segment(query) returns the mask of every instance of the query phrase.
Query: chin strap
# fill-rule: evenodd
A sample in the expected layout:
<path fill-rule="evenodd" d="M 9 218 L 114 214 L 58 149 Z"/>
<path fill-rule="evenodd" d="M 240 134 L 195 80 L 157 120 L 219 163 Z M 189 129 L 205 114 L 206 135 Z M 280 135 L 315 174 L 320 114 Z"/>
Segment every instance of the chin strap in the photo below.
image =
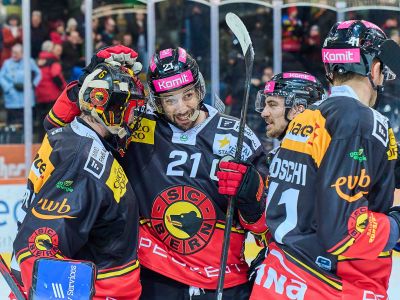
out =
<path fill-rule="evenodd" d="M 118 126 L 107 126 L 104 122 L 99 116 L 95 109 L 92 109 L 90 112 L 91 116 L 95 118 L 107 131 L 113 135 L 117 135 L 120 138 L 122 138 L 126 136 L 127 134 L 127 132 L 125 128 Z"/>
<path fill-rule="evenodd" d="M 196 121 L 200 114 L 200 110 L 198 108 L 193 114 L 190 118 L 189 116 L 189 120 L 193 121 L 192 122 Z"/>
<path fill-rule="evenodd" d="M 384 87 L 383 83 L 382 85 L 375 85 L 373 81 L 372 80 L 371 74 L 369 72 L 368 74 L 368 78 L 371 85 L 373 89 L 373 90 L 377 91 L 378 94 L 382 94 L 384 91 Z"/>

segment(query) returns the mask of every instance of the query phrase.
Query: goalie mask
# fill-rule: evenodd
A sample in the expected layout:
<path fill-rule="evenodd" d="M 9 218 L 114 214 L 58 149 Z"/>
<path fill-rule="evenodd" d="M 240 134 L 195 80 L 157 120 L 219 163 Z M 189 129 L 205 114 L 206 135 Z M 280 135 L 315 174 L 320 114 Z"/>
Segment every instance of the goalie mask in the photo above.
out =
<path fill-rule="evenodd" d="M 311 74 L 304 72 L 284 72 L 273 76 L 271 80 L 266 83 L 264 90 L 260 90 L 257 95 L 255 105 L 255 110 L 260 113 L 264 110 L 266 98 L 270 96 L 279 96 L 284 98 L 285 118 L 288 121 L 287 115 L 291 108 L 298 105 L 302 105 L 306 108 L 317 101 L 326 99 L 325 92 L 321 83 Z"/>
<path fill-rule="evenodd" d="M 184 49 L 180 48 L 161 50 L 152 57 L 147 75 L 147 79 L 149 90 L 151 103 L 158 113 L 164 115 L 164 110 L 162 105 L 163 101 L 167 100 L 169 104 L 173 104 L 183 97 L 187 92 L 192 90 L 196 93 L 199 102 L 197 109 L 190 118 L 194 122 L 199 115 L 199 110 L 203 103 L 203 99 L 205 95 L 205 85 L 203 77 L 199 70 L 197 63 Z M 167 121 L 174 123 L 172 119 Z"/>
<path fill-rule="evenodd" d="M 117 143 L 116 147 L 119 152 L 124 152 L 132 133 L 139 125 L 141 115 L 144 109 L 145 102 L 144 89 L 140 81 L 126 68 L 103 63 L 98 65 L 96 69 L 86 77 L 79 92 L 79 104 L 81 111 L 88 113 L 96 119 L 101 124 L 102 124 L 113 137 L 113 146 Z"/>
<path fill-rule="evenodd" d="M 350 72 L 358 74 L 369 78 L 374 90 L 383 91 L 383 86 L 375 86 L 370 76 L 373 59 L 377 59 L 381 62 L 382 70 L 385 80 L 392 80 L 396 78 L 395 72 L 398 74 L 399 64 L 396 60 L 395 52 L 399 53 L 399 48 L 393 40 L 389 40 L 381 29 L 373 23 L 362 20 L 350 20 L 343 22 L 338 22 L 332 27 L 325 40 L 322 51 L 322 57 L 325 68 L 327 79 L 332 83 L 333 77 L 333 73 L 344 74 Z"/>

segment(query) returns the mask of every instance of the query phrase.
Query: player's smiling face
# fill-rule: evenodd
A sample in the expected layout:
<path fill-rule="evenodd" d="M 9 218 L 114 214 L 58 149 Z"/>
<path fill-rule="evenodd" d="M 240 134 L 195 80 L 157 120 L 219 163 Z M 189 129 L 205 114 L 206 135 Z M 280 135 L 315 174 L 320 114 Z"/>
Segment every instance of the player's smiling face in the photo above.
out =
<path fill-rule="evenodd" d="M 281 96 L 268 96 L 265 100 L 265 105 L 263 111 L 261 112 L 261 116 L 265 121 L 267 125 L 266 128 L 266 135 L 271 138 L 278 138 L 285 130 L 288 124 L 287 120 L 285 118 L 285 113 L 284 98 Z"/>
<path fill-rule="evenodd" d="M 191 128 L 197 124 L 199 119 L 196 115 L 197 110 L 198 112 L 200 101 L 198 95 L 195 90 L 195 88 L 192 88 L 188 90 L 180 90 L 173 94 L 167 95 L 163 95 L 161 98 L 161 103 L 163 110 L 164 114 L 168 120 L 175 124 L 183 130 L 187 130 Z"/>

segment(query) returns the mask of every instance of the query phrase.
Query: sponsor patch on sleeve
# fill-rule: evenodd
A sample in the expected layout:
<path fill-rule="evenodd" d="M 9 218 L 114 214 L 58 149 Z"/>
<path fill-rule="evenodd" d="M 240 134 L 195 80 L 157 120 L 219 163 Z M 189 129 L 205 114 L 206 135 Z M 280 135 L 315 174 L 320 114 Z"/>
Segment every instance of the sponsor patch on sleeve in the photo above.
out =
<path fill-rule="evenodd" d="M 235 125 L 239 122 L 236 120 L 234 120 L 229 118 L 221 117 L 219 120 L 219 122 L 217 128 L 220 129 L 227 129 L 225 130 L 233 129 L 237 126 Z"/>
<path fill-rule="evenodd" d="M 235 156 L 236 151 L 237 147 L 237 137 L 236 137 L 231 134 L 215 134 L 214 138 L 213 147 L 213 153 L 217 155 L 222 157 L 228 155 Z M 251 150 L 250 146 L 245 143 L 243 145 L 241 157 L 242 160 L 247 160 L 253 153 L 252 148 Z"/>
<path fill-rule="evenodd" d="M 124 171 L 120 165 L 117 160 L 114 159 L 110 172 L 110 174 L 106 182 L 106 185 L 110 188 L 113 193 L 115 201 L 119 203 L 121 198 L 125 195 L 127 187 L 128 181 L 128 180 Z"/>
<path fill-rule="evenodd" d="M 389 142 L 387 154 L 388 156 L 388 160 L 396 160 L 398 157 L 398 145 L 397 145 L 395 136 L 392 128 L 389 128 L 388 132 L 389 136 Z"/>
<path fill-rule="evenodd" d="M 89 154 L 89 155 L 84 166 L 84 169 L 93 175 L 97 178 L 100 179 L 102 175 L 104 172 L 107 160 L 109 154 L 98 142 L 94 141 L 93 140 L 91 147 Z"/>
<path fill-rule="evenodd" d="M 154 145 L 154 137 L 155 133 L 156 121 L 148 119 L 149 118 L 143 118 L 140 125 L 139 129 L 132 134 L 132 140 L 133 142 L 149 144 Z"/>
<path fill-rule="evenodd" d="M 34 158 L 31 167 L 29 174 L 29 179 L 33 184 L 35 193 L 38 193 L 41 188 L 46 182 L 54 170 L 54 167 L 50 159 L 50 156 L 53 150 L 53 149 L 49 142 L 47 134 L 38 152 Z"/>
<path fill-rule="evenodd" d="M 373 128 L 372 135 L 377 139 L 386 147 L 387 147 L 389 137 L 388 136 L 388 119 L 384 116 L 378 112 L 374 110 L 372 110 L 374 117 L 374 124 Z"/>

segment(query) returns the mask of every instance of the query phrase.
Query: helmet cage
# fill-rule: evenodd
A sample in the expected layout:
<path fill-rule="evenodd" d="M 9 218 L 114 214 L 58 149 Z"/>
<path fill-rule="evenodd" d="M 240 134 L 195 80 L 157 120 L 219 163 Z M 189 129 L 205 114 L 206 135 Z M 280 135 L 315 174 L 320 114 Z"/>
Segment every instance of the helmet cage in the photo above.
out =
<path fill-rule="evenodd" d="M 302 105 L 306 108 L 313 103 L 324 98 L 325 93 L 321 84 L 310 74 L 301 72 L 286 72 L 274 76 L 271 81 L 267 82 L 264 90 L 260 90 L 258 91 L 255 103 L 255 110 L 260 113 L 264 110 L 266 98 L 270 96 L 279 96 L 284 98 L 284 106 L 287 110 L 298 105 Z M 307 80 L 303 78 L 308 78 Z"/>
<path fill-rule="evenodd" d="M 175 49 L 170 48 L 162 50 L 155 54 L 153 56 L 150 62 L 149 70 L 147 75 L 147 79 L 151 104 L 158 113 L 163 113 L 163 111 L 160 100 L 164 98 L 166 94 L 170 95 L 176 92 L 182 94 L 182 90 L 186 91 L 194 87 L 199 98 L 199 104 L 201 107 L 206 92 L 205 87 L 204 79 L 195 60 L 187 53 L 185 49 L 179 47 Z"/>
<path fill-rule="evenodd" d="M 90 112 L 90 114 L 107 128 L 110 133 L 120 135 L 124 122 L 134 121 L 140 114 L 145 103 L 143 86 L 138 85 L 137 81 L 133 80 L 132 76 L 120 68 L 106 64 L 99 64 L 96 70 L 86 77 L 79 92 L 79 104 L 82 111 Z"/>
<path fill-rule="evenodd" d="M 174 90 L 174 91 L 168 93 L 160 94 L 154 93 L 150 88 L 149 97 L 149 102 L 151 106 L 157 112 L 161 114 L 165 113 L 164 112 L 162 105 L 162 101 L 172 96 L 185 93 L 192 89 L 194 89 L 199 101 L 199 106 L 201 106 L 202 105 L 205 94 L 205 83 L 203 77 L 201 73 L 199 73 L 198 80 L 194 83 L 178 90 Z"/>

